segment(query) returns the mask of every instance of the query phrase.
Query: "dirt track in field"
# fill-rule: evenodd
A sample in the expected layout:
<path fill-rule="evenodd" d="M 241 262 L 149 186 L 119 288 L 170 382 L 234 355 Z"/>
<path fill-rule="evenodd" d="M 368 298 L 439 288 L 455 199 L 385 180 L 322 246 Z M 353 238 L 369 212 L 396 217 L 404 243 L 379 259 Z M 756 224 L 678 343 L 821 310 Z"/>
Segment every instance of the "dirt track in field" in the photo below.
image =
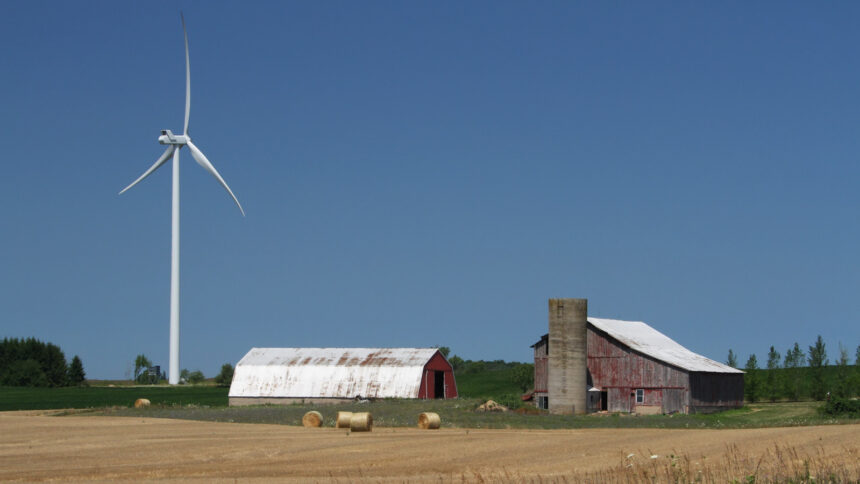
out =
<path fill-rule="evenodd" d="M 353 433 L 333 428 L 309 429 L 276 425 L 220 423 L 124 417 L 49 416 L 34 412 L 0 412 L 0 481 L 149 480 L 249 481 L 344 482 L 363 480 L 374 482 L 431 481 L 435 482 L 488 481 L 529 481 L 540 476 L 544 482 L 563 477 L 574 482 L 591 473 L 622 467 L 628 454 L 640 456 L 681 454 L 690 458 L 695 465 L 714 466 L 734 447 L 737 455 L 754 459 L 774 448 L 774 443 L 799 453 L 838 463 L 849 458 L 847 465 L 857 467 L 860 426 L 856 425 L 729 430 L 599 429 L 578 430 L 480 430 L 446 429 L 431 431 L 402 428 L 376 428 L 370 433 Z"/>

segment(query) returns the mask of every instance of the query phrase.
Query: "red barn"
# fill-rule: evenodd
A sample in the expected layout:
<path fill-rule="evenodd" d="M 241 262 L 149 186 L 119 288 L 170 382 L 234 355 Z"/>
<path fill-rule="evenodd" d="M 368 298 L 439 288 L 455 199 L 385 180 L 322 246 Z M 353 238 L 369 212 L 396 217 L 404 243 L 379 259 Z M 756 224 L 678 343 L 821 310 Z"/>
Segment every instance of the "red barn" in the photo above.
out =
<path fill-rule="evenodd" d="M 613 412 L 660 413 L 692 413 L 716 411 L 743 406 L 743 372 L 690 351 L 643 322 L 613 320 L 588 317 L 586 326 L 587 382 L 587 408 L 589 412 L 604 410 Z M 548 408 L 553 395 L 548 376 L 551 370 L 548 364 L 552 350 L 547 333 L 534 345 L 535 373 L 535 399 L 540 408 Z"/>

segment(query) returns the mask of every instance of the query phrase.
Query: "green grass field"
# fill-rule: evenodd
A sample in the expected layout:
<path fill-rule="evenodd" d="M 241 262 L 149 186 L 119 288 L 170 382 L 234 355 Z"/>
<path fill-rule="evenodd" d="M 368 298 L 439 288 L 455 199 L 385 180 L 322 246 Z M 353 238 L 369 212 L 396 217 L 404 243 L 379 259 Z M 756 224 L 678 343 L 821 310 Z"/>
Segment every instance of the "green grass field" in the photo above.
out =
<path fill-rule="evenodd" d="M 315 410 L 322 412 L 327 425 L 333 425 L 337 411 L 371 411 L 376 425 L 384 427 L 414 426 L 419 413 L 429 411 L 439 413 L 446 428 L 527 428 L 550 429 L 575 428 L 746 428 L 860 423 L 855 419 L 824 417 L 816 411 L 821 402 L 796 402 L 751 404 L 743 408 L 709 415 L 677 415 L 632 416 L 623 414 L 576 416 L 561 416 L 542 413 L 529 414 L 476 412 L 475 408 L 489 397 L 495 397 L 493 387 L 508 393 L 511 389 L 483 374 L 472 377 L 458 377 L 458 383 L 470 394 L 454 400 L 382 400 L 365 404 L 260 406 L 256 407 L 227 407 L 227 388 L 208 385 L 186 386 L 101 386 L 62 388 L 32 388 L 0 387 L 0 410 L 55 409 L 78 409 L 72 413 L 94 415 L 139 416 L 215 421 L 299 425 L 305 412 Z M 145 409 L 130 408 L 137 398 L 148 398 L 153 406 Z"/>
<path fill-rule="evenodd" d="M 156 406 L 144 409 L 124 408 L 97 409 L 86 414 L 101 415 L 186 419 L 207 421 L 301 425 L 302 415 L 314 409 L 323 415 L 325 426 L 334 426 L 337 411 L 372 412 L 375 427 L 411 427 L 416 425 L 420 412 L 436 412 L 442 417 L 443 427 L 481 429 L 494 428 L 566 429 L 589 428 L 648 428 L 695 429 L 752 428 L 860 423 L 855 419 L 838 419 L 821 416 L 817 411 L 821 403 L 809 402 L 753 404 L 740 409 L 709 415 L 661 415 L 635 416 L 620 414 L 596 414 L 581 416 L 563 416 L 544 413 L 529 414 L 476 412 L 475 408 L 482 402 L 477 399 L 448 400 L 383 400 L 362 404 L 306 405 L 273 405 L 250 407 Z"/>
<path fill-rule="evenodd" d="M 24 387 L 0 387 L 0 411 L 40 409 L 78 409 L 104 407 L 130 407 L 137 398 L 148 398 L 155 406 L 193 405 L 215 407 L 227 407 L 228 388 L 209 385 L 185 385 L 174 387 L 166 385 L 138 386 L 129 381 L 98 381 L 87 387 L 36 388 Z M 504 368 L 498 370 L 455 375 L 460 396 L 467 398 L 502 400 L 506 404 L 511 404 L 507 400 L 519 401 L 520 390 L 511 382 L 510 369 Z"/>
<path fill-rule="evenodd" d="M 491 399 L 498 400 L 506 400 L 512 398 L 518 399 L 522 392 L 513 382 L 511 375 L 513 370 L 508 368 L 494 371 L 487 371 L 476 373 L 470 373 L 456 374 L 455 378 L 459 395 L 464 398 L 475 398 L 485 400 Z"/>
<path fill-rule="evenodd" d="M 46 388 L 12 387 L 0 387 L 0 411 L 42 409 L 76 409 L 120 406 L 127 407 L 132 405 L 137 398 L 147 398 L 155 405 L 185 405 L 226 406 L 228 388 L 204 385 L 171 387 L 163 385 L 161 386 L 122 386 L 112 387 L 102 386 Z"/>
<path fill-rule="evenodd" d="M 314 409 L 322 413 L 327 425 L 333 425 L 337 411 L 371 411 L 377 426 L 414 426 L 419 413 L 427 411 L 439 413 L 445 427 L 466 428 L 537 428 L 546 429 L 571 428 L 745 428 L 857 423 L 857 419 L 825 417 L 817 411 L 821 402 L 800 402 L 751 404 L 743 408 L 709 415 L 677 415 L 632 416 L 623 414 L 576 416 L 558 416 L 532 410 L 534 414 L 474 412 L 479 404 L 490 398 L 510 407 L 521 407 L 520 390 L 513 382 L 514 365 L 493 361 L 479 371 L 463 371 L 455 375 L 460 398 L 455 400 L 382 400 L 366 404 L 261 406 L 257 407 L 227 407 L 228 388 L 211 384 L 172 386 L 164 385 L 138 386 L 125 382 L 94 382 L 90 387 L 38 388 L 0 387 L 0 410 L 57 409 L 93 409 L 83 413 L 96 415 L 141 416 L 216 421 L 300 425 L 302 414 Z M 153 406 L 145 409 L 130 408 L 137 398 L 148 398 Z"/>

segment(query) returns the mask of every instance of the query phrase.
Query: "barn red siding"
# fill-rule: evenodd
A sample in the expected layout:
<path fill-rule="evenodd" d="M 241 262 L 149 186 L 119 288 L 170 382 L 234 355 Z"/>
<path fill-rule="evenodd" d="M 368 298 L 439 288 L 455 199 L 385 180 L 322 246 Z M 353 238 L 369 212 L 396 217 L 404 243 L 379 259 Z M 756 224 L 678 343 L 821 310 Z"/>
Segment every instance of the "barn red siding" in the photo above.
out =
<path fill-rule="evenodd" d="M 607 392 L 607 411 L 633 412 L 637 410 L 637 406 L 647 407 L 649 411 L 669 412 L 676 411 L 683 411 L 686 402 L 677 402 L 678 398 L 685 399 L 690 379 L 686 371 L 670 366 L 651 357 L 634 352 L 611 337 L 589 325 L 587 332 L 588 356 L 588 369 L 594 386 Z M 636 403 L 636 389 L 643 389 L 643 402 Z M 664 392 L 669 392 L 670 399 L 664 402 Z"/>
<path fill-rule="evenodd" d="M 547 381 L 547 367 L 548 361 L 547 348 L 548 338 L 544 338 L 539 342 L 534 345 L 534 389 L 535 393 L 546 393 L 548 388 Z"/>
<path fill-rule="evenodd" d="M 418 398 L 427 399 L 436 399 L 435 388 L 436 383 L 435 379 L 436 371 L 443 371 L 443 383 L 444 395 L 437 396 L 440 398 L 457 398 L 458 394 L 452 366 L 448 362 L 441 354 L 437 351 L 424 367 L 422 377 Z"/>
<path fill-rule="evenodd" d="M 653 358 L 632 351 L 604 333 L 589 326 L 587 333 L 588 355 L 588 368 L 591 374 L 594 385 L 603 388 L 617 387 L 622 388 L 687 388 L 689 384 L 688 376 L 686 371 L 665 364 Z"/>

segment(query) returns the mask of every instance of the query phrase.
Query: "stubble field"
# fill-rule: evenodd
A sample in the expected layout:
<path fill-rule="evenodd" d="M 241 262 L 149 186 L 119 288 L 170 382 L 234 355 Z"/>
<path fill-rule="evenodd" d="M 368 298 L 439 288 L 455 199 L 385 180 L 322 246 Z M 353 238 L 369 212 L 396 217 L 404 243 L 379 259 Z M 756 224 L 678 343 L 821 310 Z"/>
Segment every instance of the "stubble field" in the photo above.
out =
<path fill-rule="evenodd" d="M 744 481 L 755 475 L 756 482 L 813 479 L 817 482 L 856 482 L 860 477 L 860 426 L 842 425 L 719 430 L 643 429 L 507 430 L 444 429 L 427 432 L 412 428 L 376 428 L 368 434 L 330 428 L 307 429 L 296 426 L 207 422 L 141 417 L 72 416 L 56 417 L 47 412 L 0 412 L 0 481 L 143 481 L 166 480 L 218 482 L 253 481 L 306 482 L 613 482 L 666 482 L 675 480 L 709 482 Z"/>

